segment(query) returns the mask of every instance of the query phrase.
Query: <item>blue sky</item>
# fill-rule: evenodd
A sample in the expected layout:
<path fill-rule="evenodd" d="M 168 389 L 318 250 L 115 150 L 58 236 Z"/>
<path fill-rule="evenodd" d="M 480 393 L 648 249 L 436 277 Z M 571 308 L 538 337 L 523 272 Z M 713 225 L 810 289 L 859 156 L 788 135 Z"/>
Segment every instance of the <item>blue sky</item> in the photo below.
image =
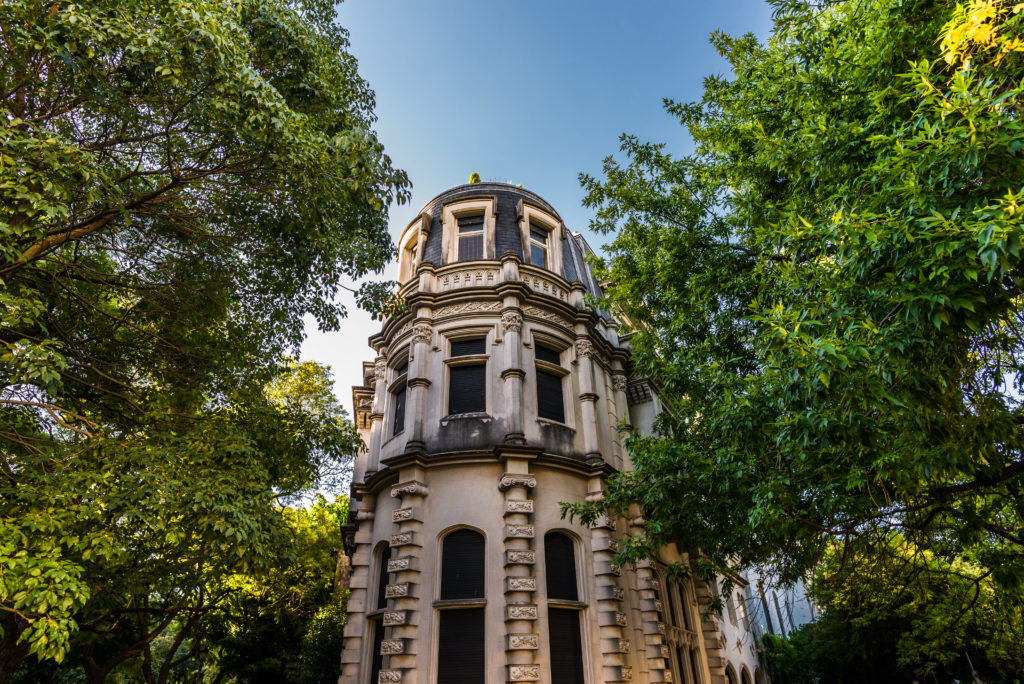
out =
<path fill-rule="evenodd" d="M 603 157 L 617 152 L 620 133 L 667 143 L 669 151 L 686 152 L 690 144 L 684 130 L 662 108 L 662 99 L 699 100 L 705 75 L 726 73 L 728 67 L 708 41 L 715 29 L 735 35 L 751 32 L 765 39 L 770 28 L 771 6 L 754 0 L 612 2 L 604 0 L 522 0 L 516 3 L 472 2 L 465 0 L 348 0 L 338 6 L 338 22 L 350 31 L 351 49 L 376 95 L 377 131 L 395 165 L 407 171 L 413 184 L 411 204 L 391 207 L 390 231 L 395 237 L 428 200 L 448 187 L 464 183 L 473 171 L 488 179 L 520 184 L 544 197 L 558 210 L 569 229 L 581 231 L 595 247 L 606 239 L 588 232 L 589 211 L 581 206 L 583 196 L 577 178 L 580 171 L 598 175 Z M 365 340 L 380 326 L 352 307 L 339 333 L 321 334 L 309 325 L 301 356 L 332 365 L 341 402 L 351 410 L 351 385 L 361 383 L 361 361 L 373 359 Z M 395 277 L 392 268 L 381 277 Z"/>

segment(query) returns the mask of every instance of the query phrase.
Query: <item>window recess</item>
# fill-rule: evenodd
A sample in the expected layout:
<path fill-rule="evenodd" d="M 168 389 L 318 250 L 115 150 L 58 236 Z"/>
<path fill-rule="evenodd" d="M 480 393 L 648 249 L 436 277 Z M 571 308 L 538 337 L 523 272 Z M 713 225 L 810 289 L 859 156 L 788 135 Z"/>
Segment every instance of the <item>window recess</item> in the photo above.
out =
<path fill-rule="evenodd" d="M 407 378 L 409 365 L 407 360 L 401 363 L 395 370 L 396 377 L 392 382 L 392 435 L 396 435 L 404 431 L 407 399 Z"/>
<path fill-rule="evenodd" d="M 483 214 L 463 216 L 456 218 L 457 230 L 457 260 L 461 261 L 482 259 L 484 252 L 484 240 L 485 218 Z"/>
<path fill-rule="evenodd" d="M 449 374 L 448 415 L 486 412 L 486 373 L 487 369 L 486 340 L 483 336 L 478 338 L 451 340 L 450 357 L 447 361 Z"/>
<path fill-rule="evenodd" d="M 551 681 L 561 684 L 584 684 L 581 624 L 583 605 L 579 603 L 579 593 L 575 557 L 575 544 L 571 538 L 559 532 L 550 532 L 544 536 L 546 587 L 548 603 L 548 624 L 551 670 Z"/>
<path fill-rule="evenodd" d="M 448 534 L 442 542 L 442 553 L 440 599 L 435 605 L 439 611 L 438 648 L 438 682 L 446 684 L 478 684 L 485 681 L 485 546 L 484 536 L 472 530 L 461 529 Z"/>
<path fill-rule="evenodd" d="M 569 372 L 560 365 L 561 359 L 561 352 L 543 343 L 535 343 L 535 350 L 536 367 L 535 371 L 537 395 L 538 417 L 565 424 L 564 381 Z"/>
<path fill-rule="evenodd" d="M 530 263 L 541 268 L 548 268 L 548 241 L 550 233 L 547 229 L 532 221 L 529 226 L 529 243 Z"/>

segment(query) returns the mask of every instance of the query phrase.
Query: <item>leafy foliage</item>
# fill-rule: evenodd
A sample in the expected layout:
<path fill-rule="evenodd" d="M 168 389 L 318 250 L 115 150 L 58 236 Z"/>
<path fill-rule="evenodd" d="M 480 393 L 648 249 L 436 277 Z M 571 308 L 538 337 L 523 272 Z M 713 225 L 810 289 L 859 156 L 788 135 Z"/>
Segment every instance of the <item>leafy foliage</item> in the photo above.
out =
<path fill-rule="evenodd" d="M 1020 599 L 1024 588 L 1024 456 L 1022 452 L 1022 206 L 1024 199 L 1022 96 L 1022 12 L 1008 3 L 871 0 L 819 3 L 775 1 L 775 27 L 768 42 L 714 34 L 713 41 L 732 66 L 733 77 L 707 77 L 702 102 L 666 104 L 694 138 L 694 153 L 676 157 L 662 146 L 623 136 L 624 165 L 608 157 L 602 180 L 582 175 L 588 205 L 598 210 L 592 227 L 617 236 L 598 266 L 610 305 L 631 323 L 636 372 L 654 380 L 666 405 L 654 435 L 633 437 L 629 445 L 636 470 L 614 478 L 603 504 L 566 506 L 569 512 L 587 517 L 639 503 L 649 519 L 643 534 L 623 547 L 619 560 L 634 561 L 672 540 L 698 547 L 721 570 L 733 562 L 768 565 L 784 580 L 802 578 L 835 545 L 884 544 L 893 531 L 939 561 L 956 564 L 967 556 L 977 571 Z"/>
<path fill-rule="evenodd" d="M 334 473 L 360 442 L 329 393 L 325 370 L 289 364 L 309 314 L 325 329 L 336 329 L 345 310 L 333 301 L 340 279 L 358 279 L 381 269 L 394 252 L 386 230 L 386 205 L 408 198 L 408 179 L 394 168 L 371 130 L 373 98 L 326 0 L 142 0 L 57 3 L 13 0 L 0 8 L 0 265 L 0 631 L 18 639 L 0 660 L 0 682 L 27 653 L 60 661 L 77 629 L 113 630 L 94 644 L 90 678 L 99 680 L 123 659 L 133 657 L 168 627 L 211 604 L 200 576 L 264 569 L 274 562 L 286 527 L 275 504 Z M 367 306 L 382 305 L 383 286 L 361 287 Z"/>

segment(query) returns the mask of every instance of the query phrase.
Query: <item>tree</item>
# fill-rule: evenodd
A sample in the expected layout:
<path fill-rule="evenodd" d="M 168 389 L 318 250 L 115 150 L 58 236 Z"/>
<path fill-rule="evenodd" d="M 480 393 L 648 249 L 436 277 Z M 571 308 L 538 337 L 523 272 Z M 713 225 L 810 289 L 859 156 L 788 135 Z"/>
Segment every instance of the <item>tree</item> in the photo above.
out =
<path fill-rule="evenodd" d="M 721 570 L 733 563 L 766 565 L 784 580 L 804 577 L 833 545 L 883 544 L 893 531 L 945 563 L 968 557 L 981 573 L 1020 598 L 1024 588 L 1024 486 L 1021 301 L 1024 271 L 1020 256 L 1024 129 L 1022 118 L 1022 13 L 1011 3 L 866 0 L 816 3 L 776 1 L 774 30 L 767 41 L 714 34 L 713 41 L 731 65 L 732 77 L 707 77 L 702 102 L 666 104 L 694 138 L 694 152 L 677 158 L 658 145 L 623 136 L 624 165 L 608 157 L 602 179 L 581 176 L 597 230 L 617 233 L 598 267 L 608 301 L 630 324 L 637 373 L 651 378 L 666 403 L 653 434 L 629 441 L 635 471 L 612 478 L 603 504 L 566 506 L 567 512 L 589 516 L 639 503 L 648 519 L 643 534 L 623 546 L 620 561 L 636 561 L 661 544 L 677 540 L 696 547 Z"/>
<path fill-rule="evenodd" d="M 264 563 L 282 528 L 274 501 L 315 484 L 325 467 L 352 450 L 354 433 L 311 405 L 291 406 L 268 394 L 267 388 L 290 369 L 288 358 L 302 339 L 302 317 L 311 315 L 326 329 L 336 329 L 345 310 L 333 301 L 341 278 L 361 278 L 381 268 L 392 257 L 385 206 L 408 198 L 408 178 L 393 167 L 371 130 L 373 94 L 357 73 L 344 31 L 333 24 L 333 3 L 322 0 L 225 0 L 50 3 L 14 0 L 0 9 L 0 300 L 0 630 L 0 683 L 28 653 L 60 660 L 84 610 L 110 617 L 129 593 L 116 567 L 175 577 L 211 552 L 242 569 Z M 380 304 L 382 285 L 361 287 L 360 300 Z M 193 505 L 203 514 L 188 531 L 167 523 L 190 518 Z M 150 623 L 149 636 L 169 617 Z"/>
<path fill-rule="evenodd" d="M 927 680 L 972 681 L 972 669 L 986 682 L 1015 682 L 1024 668 L 1024 649 L 1019 648 L 1024 634 L 1024 608 L 1013 592 L 1007 592 L 967 558 L 950 564 L 894 535 L 881 544 L 864 544 L 844 560 L 840 546 L 827 553 L 813 584 L 813 598 L 823 610 L 822 616 L 785 637 L 764 635 L 765 653 L 774 678 L 791 683 L 822 681 L 852 684 L 861 682 Z M 848 564 L 850 573 L 838 573 L 838 566 Z"/>

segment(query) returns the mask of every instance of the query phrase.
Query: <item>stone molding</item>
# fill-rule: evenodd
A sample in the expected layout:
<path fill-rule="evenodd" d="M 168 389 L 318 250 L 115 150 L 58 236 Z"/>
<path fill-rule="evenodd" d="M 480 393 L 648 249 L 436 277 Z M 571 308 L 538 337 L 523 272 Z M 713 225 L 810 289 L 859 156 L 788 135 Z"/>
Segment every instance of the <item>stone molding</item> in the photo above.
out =
<path fill-rule="evenodd" d="M 506 368 L 501 373 L 501 377 L 504 381 L 510 378 L 517 378 L 521 380 L 525 379 L 525 371 L 520 368 Z"/>

